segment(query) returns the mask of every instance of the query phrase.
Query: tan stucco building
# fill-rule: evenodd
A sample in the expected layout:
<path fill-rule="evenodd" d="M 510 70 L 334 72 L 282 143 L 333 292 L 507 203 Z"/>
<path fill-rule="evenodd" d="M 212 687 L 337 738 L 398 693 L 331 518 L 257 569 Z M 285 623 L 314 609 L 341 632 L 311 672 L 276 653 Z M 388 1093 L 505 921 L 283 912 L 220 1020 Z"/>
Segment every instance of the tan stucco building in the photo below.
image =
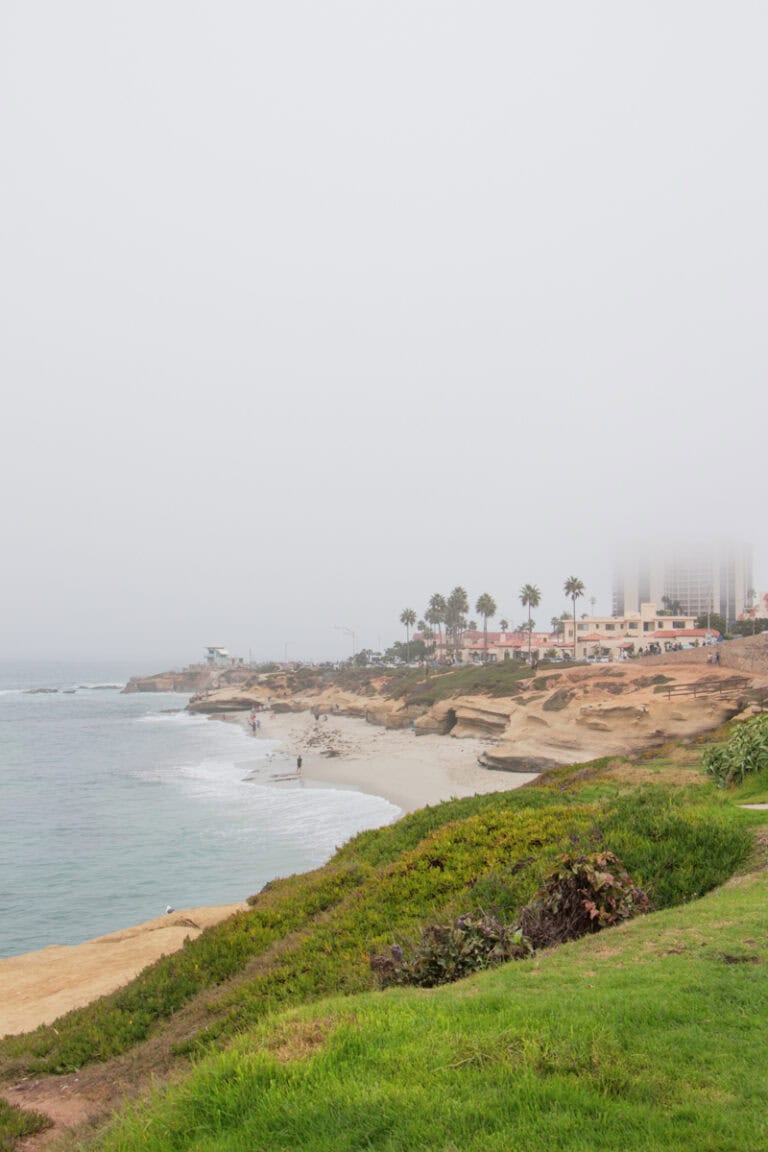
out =
<path fill-rule="evenodd" d="M 719 638 L 719 633 L 695 628 L 695 618 L 690 615 L 661 615 L 655 603 L 642 603 L 639 612 L 630 612 L 620 616 L 587 616 L 576 620 L 576 655 L 577 659 L 603 658 L 620 659 L 626 656 L 649 651 L 661 652 L 673 650 L 678 647 L 691 647 Z M 574 621 L 563 621 L 565 642 L 574 648 Z"/>

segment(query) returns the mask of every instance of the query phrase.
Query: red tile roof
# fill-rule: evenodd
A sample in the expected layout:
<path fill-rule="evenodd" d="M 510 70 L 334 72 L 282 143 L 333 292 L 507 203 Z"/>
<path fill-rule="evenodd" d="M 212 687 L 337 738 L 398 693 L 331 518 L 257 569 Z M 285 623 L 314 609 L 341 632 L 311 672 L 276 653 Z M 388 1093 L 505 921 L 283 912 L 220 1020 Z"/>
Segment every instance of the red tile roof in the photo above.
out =
<path fill-rule="evenodd" d="M 691 638 L 703 638 L 710 634 L 719 637 L 720 633 L 714 629 L 702 629 L 694 628 L 687 629 L 659 630 L 649 635 L 654 639 L 678 639 L 682 637 Z M 649 634 L 645 634 L 647 638 Z"/>

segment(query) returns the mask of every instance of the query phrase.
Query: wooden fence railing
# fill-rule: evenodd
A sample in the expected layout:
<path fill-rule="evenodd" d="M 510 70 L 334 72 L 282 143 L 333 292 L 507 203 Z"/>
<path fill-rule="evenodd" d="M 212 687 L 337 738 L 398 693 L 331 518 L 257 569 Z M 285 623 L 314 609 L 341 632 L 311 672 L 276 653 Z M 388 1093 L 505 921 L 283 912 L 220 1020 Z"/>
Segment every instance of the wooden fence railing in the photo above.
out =
<path fill-rule="evenodd" d="M 688 684 L 671 684 L 667 686 L 662 686 L 660 690 L 666 693 L 668 698 L 679 695 L 693 695 L 694 697 L 707 695 L 731 693 L 744 688 L 748 682 L 746 678 L 738 676 L 712 680 L 705 680 Z"/>

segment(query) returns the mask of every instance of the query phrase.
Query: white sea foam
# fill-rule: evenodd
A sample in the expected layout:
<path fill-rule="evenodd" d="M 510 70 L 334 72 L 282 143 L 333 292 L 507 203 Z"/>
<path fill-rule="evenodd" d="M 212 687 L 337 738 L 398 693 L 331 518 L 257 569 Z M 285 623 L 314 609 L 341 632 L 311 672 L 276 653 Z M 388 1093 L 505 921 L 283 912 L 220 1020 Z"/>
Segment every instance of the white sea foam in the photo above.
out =
<path fill-rule="evenodd" d="M 98 683 L 81 683 L 75 686 L 78 688 L 85 690 L 106 690 L 113 691 L 118 689 L 122 689 L 126 686 L 124 682 L 120 683 L 114 682 L 100 682 Z"/>
<path fill-rule="evenodd" d="M 179 710 L 179 711 L 164 713 L 156 713 L 152 712 L 136 718 L 136 721 L 140 723 L 169 723 L 185 725 L 206 725 L 208 722 L 208 717 L 204 715 Z"/>

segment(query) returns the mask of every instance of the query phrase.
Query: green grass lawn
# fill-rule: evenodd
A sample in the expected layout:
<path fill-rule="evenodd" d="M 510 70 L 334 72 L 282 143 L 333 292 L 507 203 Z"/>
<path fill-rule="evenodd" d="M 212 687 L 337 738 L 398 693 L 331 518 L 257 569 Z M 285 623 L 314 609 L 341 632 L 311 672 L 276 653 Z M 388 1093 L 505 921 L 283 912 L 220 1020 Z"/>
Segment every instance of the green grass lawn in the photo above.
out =
<path fill-rule="evenodd" d="M 383 1152 L 508 1152 L 588 1152 L 757 1152 L 768 1147 L 768 1079 L 764 1049 L 768 1026 L 768 906 L 765 873 L 735 881 L 692 905 L 656 914 L 543 955 L 430 992 L 401 989 L 327 1001 L 271 1018 L 226 1052 L 207 1058 L 186 1082 L 121 1120 L 98 1146 L 106 1152 L 246 1152 L 292 1150 L 339 1152 L 379 1149 Z"/>

